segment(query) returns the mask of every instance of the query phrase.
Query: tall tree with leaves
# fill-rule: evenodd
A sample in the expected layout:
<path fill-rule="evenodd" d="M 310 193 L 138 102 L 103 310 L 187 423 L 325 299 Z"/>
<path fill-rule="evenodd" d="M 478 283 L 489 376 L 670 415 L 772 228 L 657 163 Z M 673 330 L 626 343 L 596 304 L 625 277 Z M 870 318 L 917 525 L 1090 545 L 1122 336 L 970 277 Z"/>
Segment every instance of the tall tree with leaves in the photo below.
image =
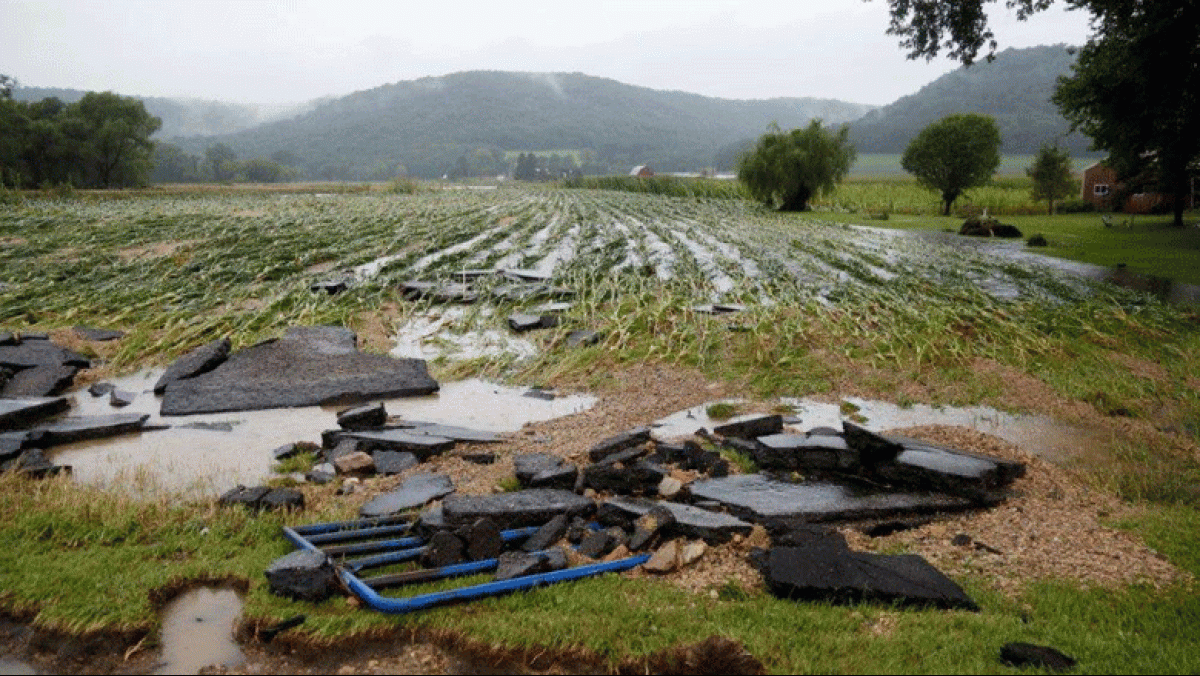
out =
<path fill-rule="evenodd" d="M 976 114 L 960 114 L 948 116 L 927 126 L 910 143 L 901 158 L 901 166 L 908 172 L 913 174 L 921 185 L 940 193 L 943 206 L 942 215 L 949 215 L 951 206 L 965 190 L 985 184 L 999 167 L 1001 139 L 999 130 L 992 117 Z"/>
<path fill-rule="evenodd" d="M 1032 181 L 1031 197 L 1036 201 L 1045 199 L 1048 203 L 1048 214 L 1054 215 L 1054 202 L 1069 196 L 1075 187 L 1072 175 L 1070 154 L 1056 145 L 1044 144 L 1039 150 L 1032 165 L 1025 170 Z"/>
<path fill-rule="evenodd" d="M 808 127 L 783 131 L 774 123 L 760 139 L 756 147 L 742 157 L 738 169 L 738 178 L 747 188 L 753 198 L 782 211 L 802 211 L 807 209 L 810 199 L 823 192 L 830 191 L 846 176 L 856 157 L 855 149 L 848 139 L 848 127 L 833 131 L 823 128 L 820 121 L 813 119 Z"/>
<path fill-rule="evenodd" d="M 1061 79 L 1053 100 L 1074 128 L 1090 136 L 1095 149 L 1109 151 L 1111 163 L 1126 180 L 1139 176 L 1160 190 L 1174 194 L 1174 223 L 1180 227 L 1190 174 L 1200 167 L 1200 57 L 1200 3 L 1195 0 L 1063 0 L 1069 7 L 1090 12 L 1094 33 L 1081 50 L 1072 75 Z M 994 53 L 996 44 L 983 7 L 996 0 L 888 0 L 891 12 L 890 33 L 901 36 L 910 58 L 935 58 L 943 48 L 953 58 L 969 65 L 986 43 Z M 1023 19 L 1052 5 L 1054 0 L 1005 0 L 1005 5 Z"/>
<path fill-rule="evenodd" d="M 93 184 L 104 188 L 144 184 L 153 165 L 151 158 L 154 144 L 149 137 L 162 126 L 161 120 L 149 114 L 140 100 L 120 96 L 110 92 L 99 93 L 91 92 L 71 107 L 69 114 L 81 122 L 87 133 L 84 155 Z"/>

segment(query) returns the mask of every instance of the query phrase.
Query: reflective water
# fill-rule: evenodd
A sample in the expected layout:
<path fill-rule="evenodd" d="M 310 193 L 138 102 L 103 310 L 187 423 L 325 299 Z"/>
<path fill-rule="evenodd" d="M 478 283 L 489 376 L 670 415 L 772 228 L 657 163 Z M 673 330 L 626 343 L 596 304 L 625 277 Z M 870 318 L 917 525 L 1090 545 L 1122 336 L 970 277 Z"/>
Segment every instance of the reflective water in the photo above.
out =
<path fill-rule="evenodd" d="M 271 476 L 272 450 L 284 444 L 303 441 L 320 444 L 322 430 L 337 428 L 336 414 L 342 407 L 311 407 L 163 418 L 157 414 L 161 400 L 150 391 L 162 372 L 157 370 L 111 380 L 120 389 L 136 393 L 134 402 L 120 411 L 150 413 L 149 424 L 171 425 L 167 429 L 67 445 L 50 450 L 52 462 L 73 466 L 75 480 L 104 485 L 116 485 L 144 492 L 158 489 L 195 495 L 216 495 L 238 484 L 254 485 Z M 382 400 L 389 415 L 406 419 L 445 423 L 497 432 L 517 432 L 525 423 L 552 419 L 591 408 L 597 398 L 580 394 L 547 399 L 524 396 L 528 388 L 503 386 L 476 379 L 444 383 L 438 393 L 428 396 Z M 93 397 L 84 390 L 68 395 L 72 405 L 69 415 L 100 415 L 114 412 L 106 397 Z"/>
<path fill-rule="evenodd" d="M 891 429 L 930 425 L 940 425 L 965 427 L 998 437 L 1018 446 L 1027 452 L 1050 460 L 1064 460 L 1079 454 L 1079 449 L 1103 442 L 1102 432 L 1062 423 L 1045 416 L 1007 413 L 988 407 L 938 407 L 923 405 L 904 407 L 885 402 L 848 397 L 843 400 L 851 405 L 844 414 L 842 404 L 832 404 L 809 398 L 779 398 L 779 404 L 790 407 L 800 422 L 791 426 L 806 431 L 816 427 L 830 427 L 840 430 L 842 420 L 850 420 L 872 431 L 880 432 Z M 656 438 L 665 439 L 689 435 L 701 428 L 712 430 L 714 426 L 752 416 L 741 416 L 727 420 L 713 420 L 705 412 L 710 403 L 675 413 L 654 423 L 653 433 Z M 737 403 L 735 399 L 721 403 Z"/>
<path fill-rule="evenodd" d="M 236 591 L 228 589 L 198 588 L 182 594 L 167 605 L 163 613 L 161 636 L 161 661 L 155 670 L 156 674 L 197 674 L 201 668 L 208 666 L 235 667 L 244 662 L 245 656 L 234 639 L 234 624 L 241 612 L 242 602 Z"/>

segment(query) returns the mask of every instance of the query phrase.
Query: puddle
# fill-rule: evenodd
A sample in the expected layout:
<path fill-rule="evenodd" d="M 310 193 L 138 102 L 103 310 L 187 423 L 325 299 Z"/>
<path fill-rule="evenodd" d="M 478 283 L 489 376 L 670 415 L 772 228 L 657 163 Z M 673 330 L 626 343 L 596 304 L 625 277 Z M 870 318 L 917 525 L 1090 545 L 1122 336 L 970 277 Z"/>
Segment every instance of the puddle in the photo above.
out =
<path fill-rule="evenodd" d="M 319 444 L 324 430 L 337 428 L 336 413 L 346 406 L 281 409 L 165 418 L 158 415 L 161 398 L 154 396 L 151 389 L 163 371 L 157 370 L 108 381 L 122 390 L 137 393 L 131 406 L 113 410 L 106 397 L 93 397 L 84 390 L 70 394 L 71 416 L 111 414 L 115 411 L 150 414 L 149 424 L 171 425 L 167 429 L 60 446 L 48 453 L 54 463 L 73 466 L 73 478 L 85 483 L 128 488 L 138 493 L 162 490 L 200 496 L 218 495 L 238 484 L 255 485 L 272 476 L 272 450 L 284 444 L 303 441 Z M 381 400 L 389 414 L 406 419 L 445 423 L 495 432 L 517 432 L 525 423 L 547 420 L 586 410 L 596 403 L 595 396 L 573 395 L 546 399 L 523 396 L 529 388 L 503 386 L 476 379 L 443 383 L 439 392 L 428 396 Z"/>
<path fill-rule="evenodd" d="M 989 407 L 936 407 L 925 405 L 902 407 L 890 403 L 848 397 L 843 400 L 859 408 L 853 414 L 843 415 L 841 406 L 806 398 L 780 398 L 780 404 L 793 407 L 794 413 L 802 422 L 792 426 L 803 431 L 822 426 L 841 429 L 842 420 L 848 420 L 876 432 L 899 428 L 929 425 L 939 425 L 965 427 L 1001 438 L 1020 447 L 1025 451 L 1051 461 L 1061 462 L 1079 455 L 1081 449 L 1105 442 L 1100 432 L 1058 422 L 1046 416 L 1005 413 Z M 714 426 L 754 416 L 741 416 L 725 420 L 713 420 L 705 412 L 710 403 L 681 411 L 654 422 L 654 437 L 665 439 L 689 435 L 701 428 L 712 430 Z M 735 399 L 721 403 L 736 403 Z"/>
<path fill-rule="evenodd" d="M 175 599 L 164 609 L 161 633 L 161 660 L 154 674 L 196 674 L 205 666 L 237 667 L 246 659 L 233 637 L 234 624 L 243 607 L 238 593 L 229 589 L 198 588 L 185 593 Z"/>

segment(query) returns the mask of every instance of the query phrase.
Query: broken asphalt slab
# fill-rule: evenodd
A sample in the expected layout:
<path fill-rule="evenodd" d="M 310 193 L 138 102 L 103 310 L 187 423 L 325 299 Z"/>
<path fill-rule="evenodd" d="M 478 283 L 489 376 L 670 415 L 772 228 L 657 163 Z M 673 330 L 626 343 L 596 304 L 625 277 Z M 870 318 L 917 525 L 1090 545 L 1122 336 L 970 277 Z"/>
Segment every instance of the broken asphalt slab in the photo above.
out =
<path fill-rule="evenodd" d="M 430 377 L 424 360 L 408 359 L 358 352 L 354 333 L 342 327 L 292 327 L 279 339 L 265 342 L 234 353 L 214 369 L 202 374 L 170 383 L 165 387 L 161 415 L 178 415 L 361 402 L 373 399 L 431 394 L 439 389 L 438 383 Z"/>
<path fill-rule="evenodd" d="M 455 489 L 452 481 L 449 476 L 438 474 L 417 474 L 408 478 L 394 490 L 377 496 L 366 503 L 360 509 L 360 516 L 367 518 L 387 516 L 423 506 L 432 500 L 451 494 Z"/>
<path fill-rule="evenodd" d="M 13 430 L 26 427 L 35 421 L 58 413 L 67 409 L 69 405 L 67 399 L 60 397 L 36 397 L 34 398 L 0 398 L 0 430 Z"/>
<path fill-rule="evenodd" d="M 231 342 L 227 337 L 203 345 L 188 352 L 171 364 L 155 384 L 153 390 L 155 394 L 160 395 L 164 393 L 168 385 L 180 380 L 194 377 L 208 372 L 217 367 L 226 360 L 231 349 Z"/>
<path fill-rule="evenodd" d="M 103 416 L 69 417 L 35 427 L 30 432 L 42 434 L 38 444 L 41 448 L 45 448 L 82 441 L 124 435 L 146 430 L 145 424 L 150 414 L 114 414 Z"/>
<path fill-rule="evenodd" d="M 471 496 L 455 494 L 446 497 L 442 503 L 443 519 L 451 526 L 467 525 L 482 517 L 490 518 L 502 529 L 544 524 L 559 514 L 564 514 L 569 517 L 589 515 L 596 505 L 589 499 L 566 490 L 556 489 L 528 489 L 520 491 L 481 496 Z"/>
<path fill-rule="evenodd" d="M 717 544 L 728 541 L 735 535 L 748 535 L 752 529 L 752 524 L 730 515 L 673 502 L 623 497 L 614 497 L 605 501 L 606 508 L 614 508 L 626 514 L 631 520 L 650 513 L 654 508 L 659 507 L 666 509 L 674 516 L 674 522 L 667 527 L 668 534 L 676 534 L 691 538 L 700 538 L 711 544 Z"/>

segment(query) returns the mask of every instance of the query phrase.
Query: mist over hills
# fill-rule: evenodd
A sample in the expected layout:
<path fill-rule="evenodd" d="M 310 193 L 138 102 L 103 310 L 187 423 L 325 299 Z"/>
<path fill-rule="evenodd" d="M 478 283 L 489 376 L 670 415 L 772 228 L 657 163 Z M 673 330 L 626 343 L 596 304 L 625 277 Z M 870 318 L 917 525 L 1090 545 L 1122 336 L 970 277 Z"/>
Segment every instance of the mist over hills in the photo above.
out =
<path fill-rule="evenodd" d="M 1058 77 L 1068 75 L 1075 60 L 1074 49 L 1064 45 L 1003 50 L 990 63 L 983 61 L 947 73 L 914 93 L 886 106 L 873 110 L 851 124 L 850 138 L 860 153 L 902 153 L 908 144 L 925 126 L 948 115 L 960 113 L 980 113 L 992 116 L 1000 129 L 1004 153 L 1035 153 L 1041 144 L 1055 142 L 1074 153 L 1086 152 L 1091 140 L 1077 133 L 1069 133 L 1069 124 L 1050 101 Z"/>
<path fill-rule="evenodd" d="M 1068 133 L 1069 126 L 1050 101 L 1058 76 L 1068 75 L 1075 56 L 1065 44 L 1002 51 L 994 61 L 957 69 L 885 107 L 806 97 L 735 100 L 641 87 L 579 73 L 542 73 L 475 71 L 397 82 L 343 96 L 318 99 L 285 111 L 264 109 L 249 104 L 139 96 L 150 113 L 163 119 L 163 129 L 154 136 L 200 158 L 212 144 L 227 143 L 239 159 L 282 157 L 303 176 L 332 179 L 383 179 L 402 174 L 434 178 L 467 166 L 470 174 L 508 173 L 517 152 L 563 153 L 590 173 L 622 173 L 637 164 L 648 164 L 660 171 L 692 171 L 708 167 L 731 170 L 739 157 L 773 122 L 786 129 L 805 125 L 815 117 L 831 125 L 850 123 L 850 137 L 860 153 L 900 153 L 923 127 L 951 113 L 974 112 L 993 116 L 1000 127 L 1006 153 L 1033 153 L 1043 143 L 1056 141 L 1074 153 L 1087 152 L 1088 138 Z M 14 98 L 29 100 L 55 96 L 69 103 L 84 95 L 80 90 L 18 87 Z"/>

